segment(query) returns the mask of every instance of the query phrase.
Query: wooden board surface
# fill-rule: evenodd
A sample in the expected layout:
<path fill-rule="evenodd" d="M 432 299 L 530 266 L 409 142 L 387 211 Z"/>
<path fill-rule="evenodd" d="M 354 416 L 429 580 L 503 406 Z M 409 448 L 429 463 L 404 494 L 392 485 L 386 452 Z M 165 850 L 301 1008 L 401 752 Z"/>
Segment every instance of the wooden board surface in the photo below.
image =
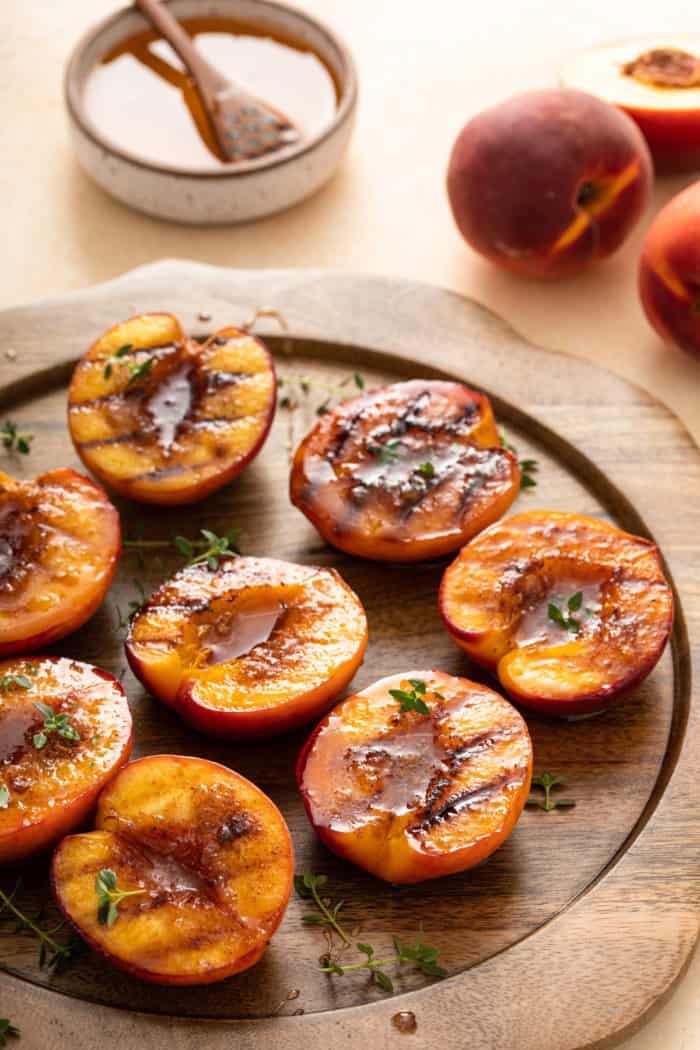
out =
<path fill-rule="evenodd" d="M 581 361 L 531 347 L 498 319 L 471 302 L 426 286 L 326 273 L 229 271 L 174 261 L 147 267 L 85 293 L 0 314 L 0 417 L 11 416 L 36 433 L 32 456 L 3 461 L 3 468 L 25 476 L 56 465 L 80 466 L 65 429 L 65 392 L 73 361 L 106 326 L 140 311 L 172 310 L 194 336 L 244 321 L 258 305 L 274 306 L 288 319 L 289 337 L 265 321 L 260 328 L 273 350 L 280 375 L 303 373 L 335 382 L 357 369 L 368 384 L 412 376 L 454 376 L 488 392 L 512 443 L 540 461 L 539 486 L 521 495 L 515 509 L 563 509 L 600 516 L 659 542 L 681 597 L 672 645 L 655 672 L 635 695 L 604 716 L 571 725 L 527 715 L 535 747 L 535 767 L 567 775 L 577 809 L 546 814 L 529 808 L 505 846 L 478 870 L 415 887 L 390 888 L 331 856 L 313 837 L 294 784 L 293 769 L 304 732 L 258 744 L 221 743 L 195 734 L 145 694 L 130 672 L 123 677 L 135 713 L 136 755 L 168 751 L 214 757 L 252 778 L 279 803 L 292 829 L 298 871 L 307 863 L 328 874 L 334 892 L 346 900 L 347 917 L 378 949 L 389 947 L 391 934 L 412 938 L 421 926 L 453 976 L 437 984 L 409 973 L 397 980 L 397 996 L 385 997 L 361 975 L 330 980 L 316 971 L 324 940 L 303 924 L 297 900 L 261 962 L 250 972 L 213 987 L 171 990 L 141 985 L 89 953 L 63 975 L 50 978 L 36 966 L 36 943 L 0 919 L 0 1005 L 22 1028 L 23 1047 L 43 1047 L 59 1032 L 77 1048 L 116 1038 L 125 1046 L 199 1046 L 202 1018 L 226 1022 L 207 1026 L 207 1046 L 273 1046 L 399 1045 L 560 1050 L 611 1044 L 630 1032 L 664 998 L 689 960 L 698 932 L 698 838 L 694 821 L 695 784 L 700 764 L 690 704 L 691 670 L 699 621 L 700 456 L 681 425 L 666 409 L 632 386 Z M 117 501 L 127 528 L 140 518 L 152 538 L 239 524 L 244 552 L 338 567 L 367 608 L 371 644 L 353 687 L 400 670 L 434 666 L 455 674 L 480 677 L 447 637 L 436 611 L 436 590 L 445 561 L 408 568 L 365 563 L 330 550 L 287 500 L 288 451 L 314 421 L 314 407 L 324 396 L 313 391 L 296 412 L 280 411 L 263 453 L 238 481 L 207 501 L 185 511 L 149 510 Z M 174 555 L 139 570 L 133 555 L 125 555 L 108 602 L 82 630 L 52 649 L 121 673 L 126 665 L 113 610 L 132 598 L 132 576 L 152 586 L 180 564 Z M 42 860 L 23 873 L 22 902 L 30 907 L 46 898 L 46 865 Z M 419 1027 L 411 1037 L 399 1035 L 390 1018 L 399 1010 L 413 1010 Z"/>

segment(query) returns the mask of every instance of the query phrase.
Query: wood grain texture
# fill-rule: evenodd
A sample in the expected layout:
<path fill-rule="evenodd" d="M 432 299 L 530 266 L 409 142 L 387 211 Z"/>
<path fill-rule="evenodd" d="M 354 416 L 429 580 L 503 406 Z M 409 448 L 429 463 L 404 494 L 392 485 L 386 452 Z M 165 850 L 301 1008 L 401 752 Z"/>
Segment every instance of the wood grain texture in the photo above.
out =
<path fill-rule="evenodd" d="M 672 648 L 640 691 L 605 716 L 570 725 L 527 715 L 535 746 L 535 767 L 568 774 L 576 810 L 550 814 L 528 809 L 508 843 L 486 864 L 472 872 L 416 887 L 389 888 L 327 854 L 310 833 L 293 781 L 293 766 L 304 732 L 253 746 L 218 743 L 187 731 L 128 675 L 124 679 L 134 711 L 139 754 L 170 750 L 222 760 L 259 783 L 281 806 L 293 831 L 298 869 L 308 862 L 327 873 L 363 938 L 385 948 L 392 933 L 414 937 L 420 924 L 454 976 L 435 985 L 409 974 L 396 983 L 400 994 L 386 999 L 360 976 L 329 982 L 315 971 L 323 939 L 301 923 L 302 907 L 295 901 L 264 959 L 249 973 L 207 989 L 146 989 L 90 955 L 63 976 L 50 979 L 35 967 L 36 945 L 0 919 L 0 1011 L 22 1027 L 23 1048 L 71 1041 L 79 1049 L 113 1038 L 126 1046 L 194 1048 L 206 1031 L 207 1046 L 284 1047 L 434 1045 L 482 1050 L 567 1050 L 612 1044 L 631 1032 L 669 992 L 690 957 L 698 932 L 698 848 L 694 822 L 694 793 L 700 762 L 689 694 L 700 616 L 700 574 L 695 563 L 700 532 L 700 456 L 682 426 L 666 409 L 633 386 L 584 362 L 532 347 L 491 314 L 471 302 L 427 286 L 327 273 L 231 271 L 171 261 L 147 267 L 94 290 L 0 314 L 0 415 L 16 418 L 36 433 L 33 455 L 2 464 L 25 476 L 54 465 L 79 465 L 65 429 L 65 388 L 72 362 L 104 328 L 123 318 L 146 310 L 172 310 L 195 336 L 245 320 L 256 306 L 272 305 L 288 319 L 290 338 L 261 324 L 280 370 L 337 380 L 357 368 L 369 383 L 410 376 L 453 376 L 488 392 L 513 444 L 540 459 L 539 486 L 521 496 L 516 509 L 544 507 L 598 515 L 658 540 L 681 595 Z M 315 392 L 295 413 L 280 411 L 264 453 L 238 481 L 204 503 L 183 511 L 148 510 L 119 502 L 127 526 L 140 517 L 152 537 L 234 524 L 244 527 L 244 551 L 337 567 L 360 595 L 368 611 L 371 646 L 353 685 L 361 687 L 383 674 L 424 666 L 479 677 L 442 629 L 434 600 L 444 562 L 406 568 L 371 565 L 331 551 L 287 500 L 288 451 L 314 419 Z M 118 673 L 125 666 L 111 604 L 126 605 L 134 574 L 154 585 L 178 564 L 170 555 L 142 570 L 126 555 L 108 603 L 87 626 L 52 650 L 95 662 Z M 45 898 L 44 862 L 25 872 L 24 903 Z M 419 1027 L 413 1036 L 398 1035 L 390 1017 L 403 1008 L 414 1010 Z M 143 1011 L 137 1014 L 96 1004 L 94 1000 Z"/>

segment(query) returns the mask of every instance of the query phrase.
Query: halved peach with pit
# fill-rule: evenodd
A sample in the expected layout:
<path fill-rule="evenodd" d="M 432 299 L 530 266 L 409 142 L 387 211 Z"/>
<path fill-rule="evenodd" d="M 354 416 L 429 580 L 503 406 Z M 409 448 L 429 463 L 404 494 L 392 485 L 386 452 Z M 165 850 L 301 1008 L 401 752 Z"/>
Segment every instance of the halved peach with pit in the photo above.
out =
<path fill-rule="evenodd" d="M 528 796 L 532 771 L 532 746 L 526 725 L 520 714 L 500 695 L 482 685 L 436 671 L 415 671 L 383 679 L 337 705 L 315 730 L 301 754 L 297 769 L 297 780 L 310 821 L 324 843 L 338 855 L 391 883 L 412 883 L 465 870 L 483 861 L 503 843 L 517 822 Z"/>
<path fill-rule="evenodd" d="M 636 121 L 647 141 L 658 172 L 683 172 L 700 168 L 700 36 L 694 34 L 664 33 L 593 47 L 575 56 L 563 67 L 561 75 L 564 84 L 596 95 L 620 108 Z"/>
<path fill-rule="evenodd" d="M 496 672 L 507 693 L 520 703 L 546 713 L 568 716 L 599 712 L 643 681 L 657 663 L 669 637 L 673 619 L 673 593 L 664 575 L 659 551 L 653 543 L 593 518 L 561 512 L 538 511 L 517 515 L 491 527 L 465 547 L 443 575 L 439 599 L 441 614 L 456 643 L 475 661 Z"/>
<path fill-rule="evenodd" d="M 91 617 L 103 600 L 115 573 L 121 549 L 121 533 L 118 513 L 102 489 L 90 480 L 70 469 L 48 471 L 34 480 L 16 480 L 0 471 L 0 656 L 26 652 L 47 646 L 77 629 Z"/>
<path fill-rule="evenodd" d="M 367 621 L 359 599 L 335 570 L 293 564 L 274 559 L 244 557 L 222 560 L 215 572 L 202 564 L 185 569 L 158 589 L 132 620 L 125 648 L 132 669 L 151 693 L 176 709 L 188 722 L 201 731 L 222 736 L 257 736 L 285 731 L 320 716 L 349 683 L 362 660 L 367 641 Z"/>
<path fill-rule="evenodd" d="M 127 699 L 119 682 L 109 674 L 90 665 L 65 658 L 33 657 L 0 662 L 0 863 L 16 862 L 48 847 L 81 824 L 95 806 L 100 791 L 128 759 L 132 742 L 132 722 Z"/>
<path fill-rule="evenodd" d="M 186 504 L 200 500 L 236 477 L 259 451 L 269 431 L 276 405 L 276 380 L 271 358 L 265 346 L 247 331 L 229 327 L 218 331 L 202 345 L 186 337 L 177 319 L 169 314 L 143 314 L 117 325 L 103 334 L 78 362 L 70 385 L 68 419 L 71 436 L 82 461 L 99 479 L 123 495 L 148 504 Z"/>
<path fill-rule="evenodd" d="M 174 985 L 204 984 L 218 981 L 248 968 L 257 962 L 283 918 L 292 886 L 293 852 L 288 827 L 276 806 L 258 787 L 228 768 L 204 759 L 160 754 L 129 763 L 100 797 L 95 831 L 65 838 L 55 850 L 52 866 L 52 884 L 58 906 L 91 947 L 121 969 L 145 981 Z M 98 888 L 106 882 L 116 895 L 123 893 L 111 915 L 102 908 Z"/>
<path fill-rule="evenodd" d="M 321 418 L 295 452 L 290 481 L 290 499 L 305 514 L 327 542 L 348 553 L 366 558 L 409 562 L 442 556 L 452 551 L 504 513 L 518 494 L 520 474 L 516 458 L 501 445 L 488 398 L 456 382 L 413 380 L 375 389 L 341 404 Z"/>

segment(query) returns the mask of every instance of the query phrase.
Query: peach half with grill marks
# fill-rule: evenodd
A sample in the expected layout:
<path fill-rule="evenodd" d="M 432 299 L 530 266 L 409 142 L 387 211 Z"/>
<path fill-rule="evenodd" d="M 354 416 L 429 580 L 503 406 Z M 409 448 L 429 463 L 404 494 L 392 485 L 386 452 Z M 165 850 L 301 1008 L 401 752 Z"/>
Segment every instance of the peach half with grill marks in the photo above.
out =
<path fill-rule="evenodd" d="M 16 480 L 0 471 L 0 657 L 42 648 L 73 632 L 88 620 L 101 604 L 112 581 L 121 552 L 121 533 L 118 513 L 101 488 L 89 479 L 71 469 L 57 469 L 45 473 L 33 480 Z"/>
<path fill-rule="evenodd" d="M 100 796 L 94 831 L 67 837 L 57 846 L 52 863 L 52 891 L 60 908 L 89 946 L 121 969 L 142 980 L 169 985 L 192 985 L 216 982 L 255 965 L 282 920 L 290 896 L 293 874 L 293 851 L 288 827 L 273 801 L 251 782 L 222 765 L 204 759 L 157 754 L 126 765 Z M 101 908 L 97 887 L 107 879 L 115 894 L 126 894 L 107 915 Z"/>
<path fill-rule="evenodd" d="M 78 361 L 69 390 L 68 421 L 72 440 L 83 462 L 100 480 L 124 496 L 146 503 L 176 505 L 199 501 L 236 477 L 261 449 L 271 425 L 276 405 L 276 379 L 271 357 L 264 344 L 247 331 L 230 327 L 219 330 L 202 345 L 186 336 L 175 316 L 161 313 L 136 316 L 107 330 Z"/>
<path fill-rule="evenodd" d="M 473 660 L 496 673 L 507 693 L 516 701 L 541 712 L 568 717 L 596 713 L 641 683 L 657 664 L 667 643 L 673 622 L 673 596 L 656 545 L 594 518 L 562 512 L 532 511 L 499 522 L 466 545 L 444 574 L 439 595 L 440 612 L 455 641 Z"/>
<path fill-rule="evenodd" d="M 497 693 L 485 686 L 437 671 L 414 671 L 382 679 L 336 706 L 317 727 L 302 752 L 297 766 L 297 780 L 309 818 L 322 841 L 335 853 L 390 883 L 412 883 L 462 871 L 483 861 L 503 843 L 517 823 L 528 796 L 532 772 L 532 747 L 526 723 L 513 706 Z"/>
<path fill-rule="evenodd" d="M 126 696 L 120 684 L 111 675 L 88 664 L 57 657 L 13 658 L 0 663 L 0 863 L 16 862 L 50 846 L 82 823 L 94 808 L 100 792 L 129 757 L 132 743 L 132 721 Z"/>
<path fill-rule="evenodd" d="M 147 689 L 166 704 L 174 705 L 183 718 L 200 731 L 220 736 L 258 736 L 284 732 L 320 716 L 347 686 L 361 663 L 367 642 L 367 621 L 359 599 L 335 570 L 294 564 L 270 558 L 239 557 L 222 560 L 214 572 L 202 563 L 182 570 L 157 590 L 132 620 L 126 643 L 128 662 Z"/>
<path fill-rule="evenodd" d="M 348 400 L 323 416 L 297 448 L 291 472 L 290 497 L 328 543 L 350 554 L 369 559 L 410 562 L 440 557 L 453 551 L 505 512 L 519 492 L 520 474 L 516 456 L 502 447 L 488 398 L 455 381 L 413 380 L 382 387 Z"/>

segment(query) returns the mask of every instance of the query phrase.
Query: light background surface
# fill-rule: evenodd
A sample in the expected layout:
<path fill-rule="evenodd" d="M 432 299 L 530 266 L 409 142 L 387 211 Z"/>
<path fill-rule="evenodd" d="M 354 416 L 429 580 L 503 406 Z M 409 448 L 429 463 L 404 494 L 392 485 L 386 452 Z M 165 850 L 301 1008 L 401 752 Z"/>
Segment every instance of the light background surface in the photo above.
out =
<path fill-rule="evenodd" d="M 340 174 L 315 198 L 290 211 L 255 224 L 223 228 L 181 228 L 131 212 L 95 187 L 78 167 L 69 145 L 62 95 L 62 70 L 73 44 L 90 24 L 115 9 L 114 0 L 0 0 L 0 215 L 1 219 L 0 308 L 95 284 L 148 261 L 176 255 L 231 267 L 326 267 L 416 279 L 448 287 L 492 307 L 534 342 L 591 359 L 629 378 L 669 405 L 700 440 L 700 361 L 664 347 L 646 323 L 636 294 L 636 263 L 644 234 L 658 208 L 693 177 L 665 177 L 657 182 L 651 207 L 623 249 L 611 260 L 577 278 L 556 284 L 538 284 L 499 273 L 463 245 L 452 223 L 444 190 L 445 167 L 452 141 L 467 117 L 515 91 L 554 84 L 558 65 L 567 54 L 592 43 L 651 32 L 700 31 L 700 22 L 689 0 L 486 0 L 305 0 L 303 5 L 343 34 L 355 54 L 360 78 L 360 107 L 355 140 Z M 700 1050 L 700 961 L 698 957 L 672 1000 L 643 1031 L 624 1044 L 628 1050 Z M 157 304 L 153 308 L 176 308 L 176 304 Z M 86 344 L 99 333 L 86 333 Z"/>

